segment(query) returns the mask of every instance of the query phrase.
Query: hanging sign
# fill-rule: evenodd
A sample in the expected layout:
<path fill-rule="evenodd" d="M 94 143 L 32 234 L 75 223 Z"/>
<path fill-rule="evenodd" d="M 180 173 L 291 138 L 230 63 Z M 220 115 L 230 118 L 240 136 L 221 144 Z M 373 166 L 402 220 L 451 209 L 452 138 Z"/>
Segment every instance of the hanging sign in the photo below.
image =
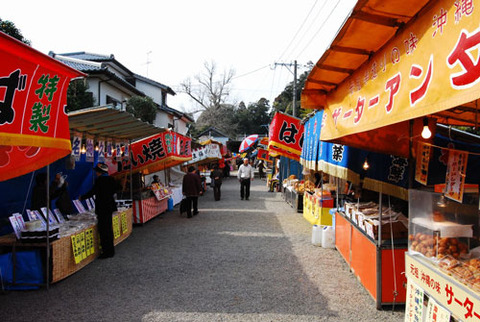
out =
<path fill-rule="evenodd" d="M 103 139 L 101 139 L 97 142 L 98 146 L 98 162 L 104 162 L 105 160 L 105 140 Z"/>
<path fill-rule="evenodd" d="M 428 173 L 428 168 L 430 159 L 431 151 L 431 145 L 423 142 L 418 142 L 417 147 L 416 163 L 415 180 L 423 185 L 427 185 Z"/>
<path fill-rule="evenodd" d="M 32 171 L 41 168 L 70 153 L 71 149 L 70 134 L 67 115 L 65 111 L 67 89 L 70 79 L 85 75 L 39 52 L 0 31 L 0 94 L 0 180 L 6 180 Z"/>
<path fill-rule="evenodd" d="M 456 201 L 461 203 L 463 200 L 463 196 L 464 190 L 467 165 L 468 153 L 457 150 L 450 150 L 449 152 L 447 165 L 446 184 L 445 197 Z"/>
<path fill-rule="evenodd" d="M 112 141 L 108 140 L 107 139 L 106 146 L 106 156 L 107 158 L 111 158 L 113 154 L 114 146 Z"/>
<path fill-rule="evenodd" d="M 321 138 L 327 141 L 339 139 L 345 144 L 357 147 L 363 147 L 350 143 L 361 144 L 358 135 L 365 134 L 362 138 L 365 144 L 378 151 L 393 151 L 403 149 L 402 156 L 408 155 L 408 121 L 459 106 L 479 98 L 480 86 L 480 74 L 476 52 L 479 44 L 480 0 L 461 1 L 441 0 L 432 2 L 405 28 L 401 28 L 394 38 L 384 46 L 333 91 L 328 95 L 325 110 L 327 116 Z M 398 125 L 396 132 L 389 130 Z M 398 132 L 404 124 L 402 133 Z M 404 132 L 407 136 L 398 136 Z"/>
<path fill-rule="evenodd" d="M 425 315 L 425 322 L 450 322 L 451 315 L 450 312 L 438 304 L 433 298 L 429 298 L 427 308 Z"/>
<path fill-rule="evenodd" d="M 409 279 L 407 285 L 406 304 L 405 317 L 405 322 L 414 321 L 423 321 L 422 317 L 423 313 L 423 306 L 424 300 L 423 302 L 424 293 L 422 289 Z"/>
<path fill-rule="evenodd" d="M 191 149 L 191 139 L 174 132 L 169 131 L 157 134 L 130 144 L 130 159 L 124 158 L 119 162 L 111 163 L 107 163 L 110 172 L 116 175 L 130 170 L 131 166 L 133 172 L 143 171 L 147 173 L 157 172 L 169 167 L 180 164 L 191 159 L 192 154 Z"/>
<path fill-rule="evenodd" d="M 272 161 L 269 158 L 269 154 L 267 150 L 263 149 L 258 149 L 258 151 L 257 158 L 261 160 L 263 160 L 268 162 Z"/>
<path fill-rule="evenodd" d="M 80 160 L 81 153 L 82 139 L 82 134 L 80 133 L 75 133 L 73 137 L 72 144 L 72 151 L 71 153 L 74 157 L 76 162 Z"/>
<path fill-rule="evenodd" d="M 87 137 L 86 140 L 86 162 L 93 162 L 94 160 L 94 139 L 91 137 Z"/>
<path fill-rule="evenodd" d="M 288 158 L 299 160 L 302 150 L 304 135 L 304 127 L 301 123 L 300 119 L 291 116 L 283 113 L 277 112 L 274 116 L 269 127 L 269 139 L 268 150 L 284 156 Z"/>

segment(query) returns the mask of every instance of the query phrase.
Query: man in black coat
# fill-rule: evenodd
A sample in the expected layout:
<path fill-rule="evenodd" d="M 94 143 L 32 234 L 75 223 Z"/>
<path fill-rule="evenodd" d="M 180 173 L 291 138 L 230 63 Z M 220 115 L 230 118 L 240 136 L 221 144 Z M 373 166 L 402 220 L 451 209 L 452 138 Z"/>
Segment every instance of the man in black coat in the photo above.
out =
<path fill-rule="evenodd" d="M 193 205 L 193 214 L 194 216 L 198 214 L 198 197 L 201 192 L 201 180 L 199 175 L 195 173 L 195 169 L 192 165 L 188 169 L 188 173 L 183 177 L 182 188 L 182 192 L 185 197 L 186 195 L 187 209 L 187 217 L 192 219 L 192 203 Z"/>
<path fill-rule="evenodd" d="M 97 214 L 98 224 L 98 229 L 100 237 L 100 243 L 102 248 L 102 252 L 99 258 L 104 258 L 113 257 L 115 252 L 114 247 L 114 238 L 112 222 L 112 213 L 117 210 L 114 194 L 121 189 L 121 186 L 116 182 L 114 178 L 108 175 L 108 166 L 103 163 L 98 163 L 96 167 L 94 168 L 97 178 L 93 187 L 90 191 L 81 197 L 80 200 L 87 199 L 95 195 L 95 213 Z"/>
<path fill-rule="evenodd" d="M 214 197 L 215 201 L 219 201 L 221 197 L 221 192 L 222 178 L 223 174 L 218 165 L 215 165 L 214 170 L 212 171 L 210 176 L 213 182 Z"/>

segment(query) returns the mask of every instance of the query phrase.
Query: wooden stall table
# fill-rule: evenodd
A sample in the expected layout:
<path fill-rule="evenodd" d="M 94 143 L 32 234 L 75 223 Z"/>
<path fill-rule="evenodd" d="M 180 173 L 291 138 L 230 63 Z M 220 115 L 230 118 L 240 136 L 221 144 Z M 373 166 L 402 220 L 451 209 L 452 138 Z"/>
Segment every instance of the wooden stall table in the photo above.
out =
<path fill-rule="evenodd" d="M 83 268 L 97 258 L 99 254 L 99 242 L 97 226 L 93 224 L 69 236 L 66 236 L 50 242 L 50 283 L 55 283 L 69 276 Z M 121 211 L 115 212 L 113 216 L 114 244 L 117 245 L 126 239 L 132 232 L 132 208 Z M 18 240 L 14 234 L 0 236 L 0 246 L 12 249 L 12 260 L 15 264 L 15 253 L 22 249 L 40 249 L 44 255 L 46 248 L 46 242 L 37 243 Z M 13 267 L 15 277 L 15 265 Z M 14 286 L 16 281 L 13 281 Z"/>

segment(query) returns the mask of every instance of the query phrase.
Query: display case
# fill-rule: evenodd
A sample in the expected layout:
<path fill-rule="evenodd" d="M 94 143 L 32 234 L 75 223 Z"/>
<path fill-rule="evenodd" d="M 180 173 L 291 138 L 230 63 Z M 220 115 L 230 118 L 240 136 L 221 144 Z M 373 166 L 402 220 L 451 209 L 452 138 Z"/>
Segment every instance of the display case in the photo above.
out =
<path fill-rule="evenodd" d="M 475 246 L 474 235 L 474 231 L 478 231 L 478 198 L 473 195 L 464 196 L 465 202 L 461 203 L 445 198 L 443 194 L 426 191 L 410 190 L 409 194 L 410 198 L 409 209 L 410 222 L 409 223 L 409 254 L 423 256 L 435 264 L 439 264 L 442 259 L 449 260 L 464 261 L 469 259 L 473 256 L 469 251 Z"/>

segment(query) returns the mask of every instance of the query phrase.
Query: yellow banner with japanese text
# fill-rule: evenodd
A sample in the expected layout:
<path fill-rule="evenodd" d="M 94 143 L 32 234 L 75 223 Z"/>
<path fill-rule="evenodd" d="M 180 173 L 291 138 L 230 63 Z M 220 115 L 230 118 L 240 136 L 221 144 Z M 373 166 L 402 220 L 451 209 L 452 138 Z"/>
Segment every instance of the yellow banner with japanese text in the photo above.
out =
<path fill-rule="evenodd" d="M 326 115 L 321 134 L 321 140 L 328 141 L 354 134 L 366 132 L 446 110 L 480 98 L 480 69 L 478 48 L 480 44 L 480 0 L 463 1 L 453 0 L 434 1 L 421 15 L 405 28 L 335 90 L 328 95 L 325 111 Z M 449 120 L 455 125 L 455 116 Z M 400 142 L 388 142 L 397 146 Z M 388 141 L 388 135 L 381 138 Z"/>

